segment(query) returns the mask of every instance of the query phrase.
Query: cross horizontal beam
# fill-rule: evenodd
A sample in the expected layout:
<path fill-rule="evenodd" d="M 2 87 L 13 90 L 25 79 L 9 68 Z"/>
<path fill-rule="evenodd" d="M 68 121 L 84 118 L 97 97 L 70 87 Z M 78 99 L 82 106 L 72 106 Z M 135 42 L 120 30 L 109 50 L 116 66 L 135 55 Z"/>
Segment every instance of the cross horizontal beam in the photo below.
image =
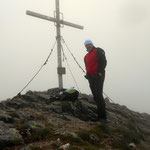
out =
<path fill-rule="evenodd" d="M 83 29 L 85 27 L 76 24 L 61 20 L 58 21 L 56 18 L 51 17 L 44 15 L 34 12 L 27 10 L 26 13 L 28 15 L 42 19 L 54 22 L 69 26 L 80 29 Z"/>

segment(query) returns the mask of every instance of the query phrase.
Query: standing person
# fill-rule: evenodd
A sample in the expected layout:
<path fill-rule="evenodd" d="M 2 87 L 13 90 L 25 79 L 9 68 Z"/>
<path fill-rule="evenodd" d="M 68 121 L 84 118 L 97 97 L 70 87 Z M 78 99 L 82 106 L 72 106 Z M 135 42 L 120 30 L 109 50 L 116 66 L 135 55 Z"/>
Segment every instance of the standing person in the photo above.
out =
<path fill-rule="evenodd" d="M 86 48 L 88 53 L 85 55 L 84 60 L 86 68 L 86 76 L 84 76 L 88 79 L 90 88 L 97 106 L 98 112 L 98 120 L 102 121 L 106 121 L 107 118 L 106 115 L 105 101 L 103 97 L 103 87 L 105 76 L 105 69 L 107 62 L 105 55 L 105 54 L 104 50 L 100 48 L 96 48 L 91 40 L 86 40 L 84 43 L 84 44 Z"/>

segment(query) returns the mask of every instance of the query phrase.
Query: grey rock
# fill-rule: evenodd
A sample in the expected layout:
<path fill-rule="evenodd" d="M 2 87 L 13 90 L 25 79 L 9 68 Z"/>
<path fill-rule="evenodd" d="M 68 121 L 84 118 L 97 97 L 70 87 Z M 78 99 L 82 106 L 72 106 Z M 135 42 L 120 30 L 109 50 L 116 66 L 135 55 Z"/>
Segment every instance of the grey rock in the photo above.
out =
<path fill-rule="evenodd" d="M 82 101 L 78 101 L 73 105 L 75 105 L 74 116 L 80 119 L 85 121 L 89 121 L 96 120 L 97 118 L 97 109 L 95 105 L 93 104 L 91 104 L 84 100 L 80 100 Z"/>
<path fill-rule="evenodd" d="M 15 109 L 24 108 L 28 107 L 30 104 L 26 103 L 23 99 L 19 98 L 15 98 L 11 100 L 7 100 L 6 103 L 7 106 Z"/>
<path fill-rule="evenodd" d="M 92 95 L 89 95 L 80 93 L 79 95 L 79 99 L 85 100 L 86 101 L 92 104 L 96 104 L 94 100 Z"/>
<path fill-rule="evenodd" d="M 19 131 L 18 131 L 14 128 L 9 128 L 4 122 L 0 121 L 0 144 L 2 148 L 8 146 L 20 145 L 24 143 L 24 141 L 22 137 L 19 133 Z"/>
<path fill-rule="evenodd" d="M 0 111 L 0 121 L 3 121 L 7 123 L 13 123 L 14 121 L 14 119 L 5 112 L 4 111 Z"/>

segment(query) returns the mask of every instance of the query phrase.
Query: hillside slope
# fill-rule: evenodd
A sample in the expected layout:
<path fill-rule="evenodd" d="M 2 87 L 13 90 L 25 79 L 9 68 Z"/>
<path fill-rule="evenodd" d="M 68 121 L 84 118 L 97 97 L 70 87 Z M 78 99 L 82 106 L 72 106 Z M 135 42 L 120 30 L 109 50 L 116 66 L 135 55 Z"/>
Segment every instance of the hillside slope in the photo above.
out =
<path fill-rule="evenodd" d="M 0 103 L 0 150 L 51 150 L 62 149 L 59 147 L 69 142 L 69 150 L 131 150 L 129 144 L 136 148 L 134 149 L 141 150 L 150 150 L 150 115 L 143 112 L 143 114 L 129 110 L 127 107 L 116 104 L 110 102 L 108 98 L 105 99 L 106 103 L 108 117 L 109 123 L 103 123 L 96 121 L 97 115 L 97 111 L 96 106 L 92 98 L 92 96 L 84 94 L 80 94 L 78 99 L 74 102 L 68 100 L 64 101 L 55 100 L 51 98 L 58 89 L 54 88 L 47 91 L 39 92 L 34 92 L 30 91 L 23 95 L 12 98 L 14 99 L 9 99 Z"/>

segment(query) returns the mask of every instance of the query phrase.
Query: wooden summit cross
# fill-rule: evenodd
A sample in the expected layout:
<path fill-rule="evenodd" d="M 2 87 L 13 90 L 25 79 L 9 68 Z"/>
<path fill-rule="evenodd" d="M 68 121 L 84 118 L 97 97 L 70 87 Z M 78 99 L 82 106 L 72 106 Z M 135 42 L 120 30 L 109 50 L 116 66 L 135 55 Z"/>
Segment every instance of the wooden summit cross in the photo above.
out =
<path fill-rule="evenodd" d="M 63 87 L 63 82 L 62 75 L 66 73 L 64 72 L 66 72 L 64 67 L 62 67 L 61 49 L 61 32 L 60 27 L 61 29 L 61 24 L 80 29 L 83 29 L 83 26 L 82 26 L 72 23 L 65 21 L 62 19 L 60 19 L 60 13 L 59 4 L 59 0 L 56 0 L 56 14 L 54 18 L 47 16 L 37 13 L 30 11 L 27 10 L 26 13 L 28 15 L 42 19 L 43 19 L 54 22 L 56 25 L 56 29 L 57 37 L 56 35 L 57 43 L 57 49 L 58 65 L 57 70 L 59 85 L 59 89 L 62 89 Z"/>

